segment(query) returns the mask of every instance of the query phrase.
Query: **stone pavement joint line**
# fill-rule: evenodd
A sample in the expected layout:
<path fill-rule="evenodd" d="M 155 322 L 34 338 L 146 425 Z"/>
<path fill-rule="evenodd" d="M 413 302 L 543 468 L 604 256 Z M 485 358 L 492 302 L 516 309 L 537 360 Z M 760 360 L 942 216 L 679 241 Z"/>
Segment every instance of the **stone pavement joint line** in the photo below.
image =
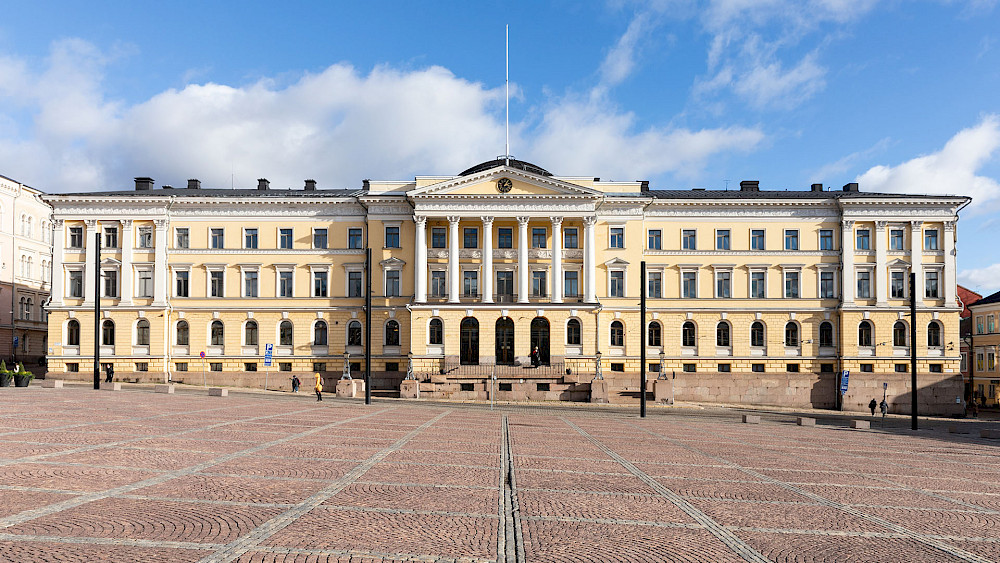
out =
<path fill-rule="evenodd" d="M 147 487 L 160 484 L 180 477 L 193 474 L 209 467 L 265 450 L 265 449 L 333 428 L 341 425 L 381 414 L 389 409 L 378 411 L 347 419 L 342 420 L 268 442 L 243 450 L 225 455 L 182 469 L 169 472 L 133 483 L 102 491 L 85 494 L 40 508 L 26 511 L 0 519 L 0 530 L 38 518 L 67 510 L 84 504 L 127 493 Z M 272 416 L 258 418 L 272 418 Z"/>
<path fill-rule="evenodd" d="M 524 563 L 526 559 L 524 548 L 520 512 L 517 497 L 516 479 L 514 469 L 514 462 L 512 453 L 508 418 L 505 414 L 502 418 L 502 426 L 501 449 L 502 454 L 501 467 L 501 501 L 503 505 L 502 524 L 504 528 L 503 533 L 499 534 L 501 547 L 498 551 L 498 563 Z"/>
<path fill-rule="evenodd" d="M 834 508 L 885 527 L 897 533 L 966 561 L 974 563 L 991 563 L 991 561 L 938 540 L 930 536 L 919 533 L 846 504 L 834 501 L 788 483 L 743 466 L 655 432 L 632 423 L 627 423 L 632 427 L 636 428 L 693 452 L 713 458 L 725 463 L 731 467 L 761 480 L 778 486 L 811 499 L 820 504 Z"/>
<path fill-rule="evenodd" d="M 258 526 L 254 530 L 225 546 L 214 554 L 202 558 L 199 563 L 222 563 L 232 561 L 257 548 L 260 543 L 282 530 L 306 513 L 319 506 L 326 500 L 336 495 L 387 456 L 399 450 L 410 440 L 449 414 L 451 411 L 445 411 L 406 434 L 391 445 L 374 454 L 343 476 L 336 480 L 329 486 L 315 493 L 296 506 L 274 517 Z"/>
<path fill-rule="evenodd" d="M 565 417 L 560 417 L 561 420 L 591 442 L 659 494 L 689 515 L 744 560 L 753 563 L 771 563 L 771 561 L 737 536 L 680 496 L 663 485 L 638 468 L 629 461 Z"/>

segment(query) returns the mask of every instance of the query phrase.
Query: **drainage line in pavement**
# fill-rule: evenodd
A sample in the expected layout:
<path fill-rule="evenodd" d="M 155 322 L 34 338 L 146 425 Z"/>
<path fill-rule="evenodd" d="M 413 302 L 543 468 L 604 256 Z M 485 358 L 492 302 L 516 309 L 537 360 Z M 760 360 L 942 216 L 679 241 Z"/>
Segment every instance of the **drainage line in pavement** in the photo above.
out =
<path fill-rule="evenodd" d="M 505 414 L 502 419 L 501 455 L 502 473 L 501 480 L 503 513 L 501 520 L 502 528 L 498 542 L 498 563 L 525 563 L 522 531 L 516 485 L 508 419 Z"/>

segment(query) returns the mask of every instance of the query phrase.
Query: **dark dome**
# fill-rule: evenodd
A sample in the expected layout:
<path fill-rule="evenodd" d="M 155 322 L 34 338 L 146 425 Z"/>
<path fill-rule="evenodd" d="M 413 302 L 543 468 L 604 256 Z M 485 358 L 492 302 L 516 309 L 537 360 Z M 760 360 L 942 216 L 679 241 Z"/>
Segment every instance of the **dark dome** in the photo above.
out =
<path fill-rule="evenodd" d="M 474 174 L 501 166 L 507 165 L 510 167 L 520 169 L 530 173 L 545 176 L 552 176 L 552 174 L 546 170 L 533 164 L 511 158 L 505 163 L 503 156 L 498 158 L 478 164 L 460 173 L 459 176 L 464 176 Z"/>

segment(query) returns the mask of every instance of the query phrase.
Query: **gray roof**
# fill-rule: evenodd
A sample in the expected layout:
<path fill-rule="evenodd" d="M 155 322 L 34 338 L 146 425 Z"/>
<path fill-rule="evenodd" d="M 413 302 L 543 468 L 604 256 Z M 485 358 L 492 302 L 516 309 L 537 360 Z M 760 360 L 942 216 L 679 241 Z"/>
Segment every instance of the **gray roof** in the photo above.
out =
<path fill-rule="evenodd" d="M 977 306 L 1000 302 L 1000 290 L 999 292 L 994 293 L 979 300 L 974 303 L 970 304 L 970 306 Z"/>
<path fill-rule="evenodd" d="M 759 191 L 723 190 L 704 190 L 700 189 L 678 190 L 658 190 L 654 189 L 641 192 L 643 196 L 659 199 L 792 199 L 826 199 L 830 198 L 841 199 L 876 197 L 916 199 L 927 199 L 932 198 L 951 199 L 965 196 L 953 196 L 867 192 L 834 190 L 828 191 L 794 190 L 763 190 Z"/>
<path fill-rule="evenodd" d="M 188 197 L 261 198 L 338 198 L 364 195 L 364 190 L 358 189 L 318 189 L 314 190 L 292 189 L 235 189 L 201 188 L 194 189 L 180 188 L 164 189 L 160 188 L 152 190 L 128 190 L 47 194 L 51 196 L 95 197 L 165 197 L 169 196 Z"/>

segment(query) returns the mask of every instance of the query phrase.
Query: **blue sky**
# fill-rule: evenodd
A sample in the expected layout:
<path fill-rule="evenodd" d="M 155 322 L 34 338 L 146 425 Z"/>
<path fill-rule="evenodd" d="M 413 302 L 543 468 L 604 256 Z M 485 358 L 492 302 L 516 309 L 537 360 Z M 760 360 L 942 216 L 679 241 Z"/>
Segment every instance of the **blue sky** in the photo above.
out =
<path fill-rule="evenodd" d="M 959 225 L 959 282 L 986 294 L 1000 289 L 1000 256 L 988 241 L 1000 235 L 1000 13 L 995 1 L 746 0 L 557 2 L 378 2 L 356 3 L 192 2 L 10 3 L 0 21 L 0 173 L 48 192 L 128 189 L 134 176 L 151 175 L 159 184 L 184 185 L 187 178 L 200 178 L 205 186 L 252 186 L 264 176 L 276 187 L 299 187 L 307 177 L 327 188 L 359 187 L 362 179 L 404 179 L 423 174 L 448 175 L 504 152 L 504 24 L 511 24 L 511 153 L 560 174 L 649 181 L 654 188 L 724 187 L 751 178 L 772 189 L 803 189 L 816 181 L 835 188 L 857 180 L 863 191 L 962 194 L 975 198 Z"/>

